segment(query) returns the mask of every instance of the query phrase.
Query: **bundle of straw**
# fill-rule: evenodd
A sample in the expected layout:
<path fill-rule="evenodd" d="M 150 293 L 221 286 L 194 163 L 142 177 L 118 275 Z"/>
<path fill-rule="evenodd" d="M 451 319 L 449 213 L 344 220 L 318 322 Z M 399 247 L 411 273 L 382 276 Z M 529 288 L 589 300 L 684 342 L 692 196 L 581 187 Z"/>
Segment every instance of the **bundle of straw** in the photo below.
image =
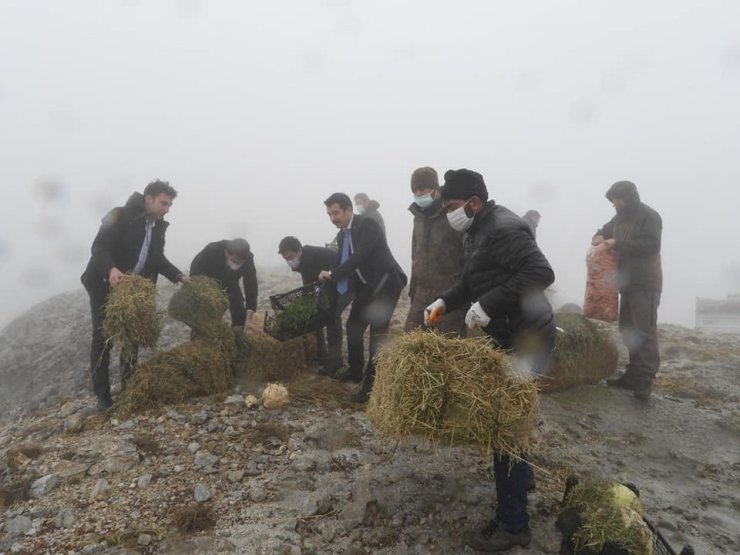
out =
<path fill-rule="evenodd" d="M 214 279 L 204 276 L 195 276 L 190 279 L 188 283 L 183 284 L 172 296 L 168 307 L 168 312 L 173 318 L 182 322 L 192 328 L 195 337 L 216 338 L 223 329 L 222 324 L 223 316 L 229 305 L 228 299 L 219 282 Z"/>
<path fill-rule="evenodd" d="M 263 381 L 285 379 L 290 378 L 307 369 L 305 348 L 303 338 L 297 338 L 281 342 L 267 335 L 247 334 L 235 332 L 236 353 L 234 361 L 236 374 L 250 376 Z"/>
<path fill-rule="evenodd" d="M 114 346 L 119 349 L 123 358 L 132 360 L 137 346 L 152 347 L 157 343 L 161 329 L 161 320 L 156 307 L 156 286 L 150 279 L 135 275 L 124 275 L 116 287 L 112 288 L 108 296 L 104 311 L 103 333 Z"/>
<path fill-rule="evenodd" d="M 558 313 L 556 317 L 556 325 L 561 329 L 556 331 L 556 339 L 549 370 L 543 384 L 546 391 L 561 390 L 581 384 L 594 384 L 611 376 L 616 372 L 619 356 L 618 350 L 610 331 L 606 328 L 578 314 Z"/>
<path fill-rule="evenodd" d="M 452 339 L 427 331 L 418 330 L 402 335 L 380 353 L 376 362 L 376 379 L 367 409 L 368 417 L 381 432 L 391 437 L 400 438 L 417 435 L 436 441 L 477 445 L 486 450 L 517 456 L 526 451 L 532 439 L 538 410 L 538 387 L 532 380 L 518 376 L 511 371 L 512 361 L 507 355 L 492 348 L 487 338 Z"/>
<path fill-rule="evenodd" d="M 121 406 L 124 413 L 160 407 L 165 404 L 182 402 L 188 398 L 225 392 L 231 385 L 231 363 L 228 349 L 220 343 L 203 340 L 196 340 L 184 343 L 170 350 L 158 353 L 137 368 L 125 391 Z"/>
<path fill-rule="evenodd" d="M 558 519 L 558 523 L 567 539 L 572 542 L 574 553 L 578 554 L 589 553 L 598 553 L 606 546 L 620 547 L 631 555 L 652 555 L 653 551 L 652 535 L 646 523 L 638 511 L 620 501 L 619 495 L 615 495 L 617 483 L 594 481 L 582 481 L 572 488 L 566 497 L 563 509 Z M 574 530 L 565 528 L 565 522 L 574 522 L 578 524 Z M 570 515 L 577 515 L 577 519 L 572 519 Z"/>

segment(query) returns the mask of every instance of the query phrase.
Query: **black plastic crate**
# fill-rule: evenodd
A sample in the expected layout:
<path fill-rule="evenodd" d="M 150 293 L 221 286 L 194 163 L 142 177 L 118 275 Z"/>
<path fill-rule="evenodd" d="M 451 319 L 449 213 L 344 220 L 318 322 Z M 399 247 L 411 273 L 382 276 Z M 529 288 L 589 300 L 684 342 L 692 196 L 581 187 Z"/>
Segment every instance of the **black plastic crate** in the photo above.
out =
<path fill-rule="evenodd" d="M 265 320 L 265 331 L 272 336 L 281 341 L 301 336 L 320 329 L 332 323 L 334 319 L 333 301 L 325 287 L 317 282 L 280 294 L 269 296 L 271 306 L 275 313 L 274 316 L 266 313 Z M 289 329 L 278 330 L 274 329 L 282 313 L 295 307 L 296 303 L 307 303 L 311 307 L 305 319 L 299 322 L 293 322 Z"/>

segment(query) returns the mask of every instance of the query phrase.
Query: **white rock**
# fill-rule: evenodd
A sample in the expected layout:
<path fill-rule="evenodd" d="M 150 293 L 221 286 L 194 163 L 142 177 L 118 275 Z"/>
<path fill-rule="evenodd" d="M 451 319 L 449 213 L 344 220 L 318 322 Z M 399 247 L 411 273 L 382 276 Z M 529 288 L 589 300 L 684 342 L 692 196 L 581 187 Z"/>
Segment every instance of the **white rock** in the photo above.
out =
<path fill-rule="evenodd" d="M 29 531 L 32 527 L 32 522 L 30 518 L 22 515 L 19 515 L 5 522 L 5 533 L 10 537 L 22 535 Z"/>
<path fill-rule="evenodd" d="M 96 499 L 104 492 L 109 488 L 109 484 L 107 480 L 103 479 L 99 479 L 95 484 L 91 492 L 91 499 Z"/>
<path fill-rule="evenodd" d="M 194 497 L 197 502 L 201 503 L 207 501 L 211 498 L 211 492 L 209 488 L 205 484 L 199 483 L 194 490 Z"/>
<path fill-rule="evenodd" d="M 59 482 L 59 476 L 55 474 L 49 474 L 35 481 L 32 485 L 29 492 L 29 496 L 33 498 L 38 498 L 44 495 L 56 487 Z"/>
<path fill-rule="evenodd" d="M 152 474 L 146 474 L 138 478 L 137 482 L 137 486 L 140 488 L 146 488 L 150 485 L 152 478 Z"/>

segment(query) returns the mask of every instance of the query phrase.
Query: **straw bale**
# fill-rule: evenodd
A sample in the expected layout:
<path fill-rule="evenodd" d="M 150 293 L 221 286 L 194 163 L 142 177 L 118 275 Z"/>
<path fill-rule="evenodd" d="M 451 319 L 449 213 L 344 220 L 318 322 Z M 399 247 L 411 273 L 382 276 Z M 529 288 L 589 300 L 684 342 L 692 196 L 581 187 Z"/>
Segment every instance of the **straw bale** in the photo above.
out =
<path fill-rule="evenodd" d="M 182 322 L 191 327 L 196 337 L 214 338 L 218 336 L 222 329 L 223 316 L 229 306 L 228 297 L 217 280 L 204 276 L 196 276 L 191 278 L 189 282 L 184 284 L 172 295 L 168 308 L 168 312 L 173 318 Z"/>
<path fill-rule="evenodd" d="M 534 436 L 533 432 L 537 417 L 539 402 L 537 386 L 532 380 L 512 372 L 512 360 L 505 353 L 495 350 L 486 338 L 453 339 L 428 331 L 415 330 L 399 337 L 379 354 L 376 363 L 376 379 L 367 409 L 368 417 L 383 434 L 397 438 L 417 435 L 436 441 L 476 445 L 488 451 L 492 450 L 516 456 L 526 451 Z"/>
<path fill-rule="evenodd" d="M 575 553 L 590 552 L 598 553 L 606 544 L 623 547 L 632 555 L 652 555 L 653 549 L 651 532 L 640 514 L 630 502 L 627 507 L 621 498 L 619 485 L 615 483 L 595 480 L 587 480 L 576 484 L 566 497 L 561 516 L 570 511 L 579 515 L 580 526 L 571 534 Z"/>
<path fill-rule="evenodd" d="M 281 342 L 265 334 L 246 334 L 242 333 L 236 333 L 236 355 L 234 361 L 236 374 L 250 376 L 263 381 L 278 380 L 290 378 L 307 369 L 305 348 L 303 338 L 298 338 Z"/>
<path fill-rule="evenodd" d="M 282 408 L 289 403 L 289 393 L 286 387 L 281 384 L 273 383 L 268 383 L 263 392 L 263 404 L 265 408 L 272 409 L 277 409 Z"/>
<path fill-rule="evenodd" d="M 594 384 L 611 376 L 616 372 L 619 358 L 618 349 L 613 336 L 608 328 L 577 314 L 558 313 L 556 317 L 556 325 L 563 331 L 557 330 L 551 364 L 542 390 L 550 391 L 566 389 L 581 384 Z"/>
<path fill-rule="evenodd" d="M 118 285 L 111 289 L 107 299 L 104 311 L 103 333 L 121 353 L 124 358 L 133 359 L 135 350 L 138 346 L 145 347 L 155 347 L 161 330 L 161 319 L 156 306 L 156 286 L 150 279 L 135 275 L 124 275 Z"/>
<path fill-rule="evenodd" d="M 231 361 L 229 357 L 229 350 L 220 343 L 203 340 L 196 340 L 184 343 L 170 350 L 158 353 L 144 363 L 138 366 L 125 391 L 121 405 L 125 413 L 159 407 L 164 404 L 179 403 L 190 397 L 223 393 L 231 386 Z"/>

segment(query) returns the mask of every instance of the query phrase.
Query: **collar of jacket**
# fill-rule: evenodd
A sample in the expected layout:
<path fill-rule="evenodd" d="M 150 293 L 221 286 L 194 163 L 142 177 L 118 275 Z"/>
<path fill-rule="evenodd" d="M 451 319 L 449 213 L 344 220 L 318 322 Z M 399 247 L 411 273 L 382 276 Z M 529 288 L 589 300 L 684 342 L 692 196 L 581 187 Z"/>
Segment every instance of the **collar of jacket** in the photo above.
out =
<path fill-rule="evenodd" d="M 478 229 L 482 225 L 484 221 L 493 216 L 493 211 L 496 205 L 495 200 L 488 200 L 481 211 L 475 215 L 475 218 L 471 226 L 467 231 L 468 234 L 475 234 Z"/>
<path fill-rule="evenodd" d="M 424 209 L 421 208 L 413 201 L 407 209 L 415 216 L 430 218 L 438 217 L 444 210 L 442 200 L 437 199 L 428 207 Z"/>

